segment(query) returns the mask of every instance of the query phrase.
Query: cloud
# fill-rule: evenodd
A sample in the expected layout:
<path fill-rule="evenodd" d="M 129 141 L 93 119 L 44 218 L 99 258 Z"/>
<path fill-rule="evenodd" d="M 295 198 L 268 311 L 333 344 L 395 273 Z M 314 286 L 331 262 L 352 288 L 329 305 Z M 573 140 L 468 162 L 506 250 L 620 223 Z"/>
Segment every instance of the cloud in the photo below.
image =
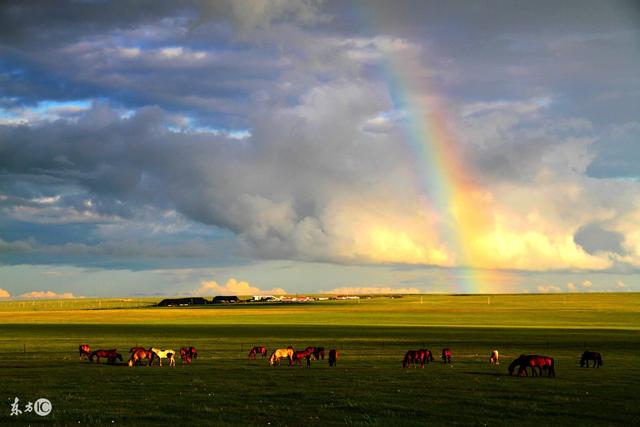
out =
<path fill-rule="evenodd" d="M 234 278 L 230 278 L 223 286 L 214 281 L 203 281 L 200 288 L 193 292 L 194 295 L 205 295 L 209 294 L 222 295 L 271 295 L 286 294 L 287 292 L 281 288 L 275 288 L 267 290 L 262 290 L 259 288 L 252 286 L 247 281 L 239 281 Z"/>
<path fill-rule="evenodd" d="M 536 288 L 539 293 L 553 293 L 562 292 L 562 290 L 560 287 L 553 285 L 541 285 Z"/>
<path fill-rule="evenodd" d="M 622 244 L 624 241 L 624 236 L 620 233 L 604 229 L 601 224 L 593 223 L 582 227 L 578 230 L 574 236 L 574 241 L 590 254 L 594 254 L 598 252 L 611 252 L 617 254 L 624 254 L 624 250 Z"/>
<path fill-rule="evenodd" d="M 72 293 L 61 293 L 61 294 L 50 291 L 31 291 L 33 292 L 23 293 L 16 298 L 25 299 L 71 299 L 78 298 Z"/>
<path fill-rule="evenodd" d="M 574 283 L 570 282 L 567 285 L 567 289 L 572 292 L 576 292 L 577 291 L 577 287 Z"/>
<path fill-rule="evenodd" d="M 259 4 L 243 1 L 218 2 L 140 3 L 125 12 L 110 4 L 62 2 L 40 8 L 17 2 L 0 14 L 0 38 L 6 93 L 0 102 L 0 225 L 0 254 L 11 263 L 84 262 L 112 257 L 123 259 L 215 258 L 223 249 L 245 260 L 281 259 L 352 264 L 403 264 L 536 271 L 563 270 L 609 270 L 640 267 L 640 245 L 637 168 L 637 111 L 635 28 L 626 24 L 624 8 L 579 7 L 578 16 L 548 5 L 525 15 L 508 6 L 489 13 L 474 7 L 414 5 L 410 8 L 374 3 L 371 7 L 382 17 L 378 34 L 359 30 L 342 3 L 276 0 Z M 450 165 L 427 164 L 416 155 L 430 139 L 411 130 L 440 132 L 459 157 Z M 415 30 L 446 24 L 451 16 L 466 16 L 466 40 L 477 41 L 470 51 L 463 40 Z M 429 95 L 417 88 L 404 106 L 402 85 L 425 81 Z M 412 117 L 428 117 L 431 110 L 443 110 L 436 121 L 411 127 Z M 592 65 L 595 59 L 611 65 L 614 75 L 606 80 Z M 571 61 L 556 61 L 557 55 L 570 55 Z M 210 229 L 208 241 L 197 236 Z"/>
<path fill-rule="evenodd" d="M 327 291 L 322 291 L 322 293 L 327 294 L 415 294 L 420 293 L 420 290 L 416 288 L 395 288 L 384 286 L 370 286 L 366 287 L 343 287 L 335 288 L 331 290 Z"/>
<path fill-rule="evenodd" d="M 11 296 L 9 292 L 5 290 L 0 288 L 0 299 L 9 298 L 11 298 Z"/>
<path fill-rule="evenodd" d="M 623 281 L 619 280 L 615 284 L 617 288 L 622 289 L 626 289 L 627 287 L 627 286 Z"/>
<path fill-rule="evenodd" d="M 592 286 L 592 282 L 588 280 L 584 280 L 581 284 L 582 287 L 585 288 L 591 288 Z"/>

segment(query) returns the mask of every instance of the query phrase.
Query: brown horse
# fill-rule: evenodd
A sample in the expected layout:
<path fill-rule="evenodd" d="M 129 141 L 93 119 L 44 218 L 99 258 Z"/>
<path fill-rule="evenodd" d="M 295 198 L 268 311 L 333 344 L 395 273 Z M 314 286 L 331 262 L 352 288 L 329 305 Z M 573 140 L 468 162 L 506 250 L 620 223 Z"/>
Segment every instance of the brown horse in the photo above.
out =
<path fill-rule="evenodd" d="M 329 352 L 328 358 L 330 367 L 337 366 L 337 361 L 339 357 L 339 353 L 337 350 L 333 349 L 332 348 Z"/>
<path fill-rule="evenodd" d="M 148 366 L 150 366 L 153 362 L 154 357 L 154 353 L 150 350 L 146 350 L 139 347 L 137 350 L 131 353 L 131 357 L 128 362 L 128 366 L 133 366 L 135 365 L 140 366 L 144 360 L 148 360 Z"/>
<path fill-rule="evenodd" d="M 508 368 L 510 376 L 512 375 L 516 366 L 519 366 L 517 376 L 527 376 L 527 367 L 531 368 L 532 376 L 542 375 L 543 370 L 547 372 L 547 377 L 555 377 L 555 366 L 554 359 L 548 356 L 532 355 L 525 355 L 523 354 L 513 361 Z"/>
<path fill-rule="evenodd" d="M 266 347 L 262 346 L 255 346 L 250 350 L 248 358 L 251 359 L 255 360 L 258 353 L 259 354 L 264 358 L 267 356 L 267 351 Z"/>
<path fill-rule="evenodd" d="M 307 363 L 307 366 L 310 366 L 310 362 L 311 356 L 315 350 L 315 347 L 309 347 L 302 351 L 294 351 L 292 357 L 293 362 L 295 362 L 295 364 L 301 364 L 301 359 L 306 359 Z"/>
<path fill-rule="evenodd" d="M 490 362 L 490 366 L 493 365 L 499 365 L 499 354 L 498 350 L 493 350 L 490 356 L 489 360 Z"/>
<path fill-rule="evenodd" d="M 424 368 L 425 363 L 427 364 L 434 361 L 433 355 L 431 351 L 427 349 L 420 349 L 418 350 L 417 351 L 417 355 L 422 367 Z"/>
<path fill-rule="evenodd" d="M 585 351 L 582 355 L 580 363 L 580 367 L 584 367 L 586 363 L 586 367 L 589 367 L 589 361 L 594 361 L 593 368 L 602 366 L 603 365 L 602 358 L 601 354 L 599 352 L 595 352 Z"/>
<path fill-rule="evenodd" d="M 324 360 L 325 356 L 325 348 L 321 346 L 319 347 L 315 347 L 313 354 L 315 360 L 320 360 L 320 359 Z"/>
<path fill-rule="evenodd" d="M 450 364 L 451 364 L 451 362 L 452 352 L 450 348 L 445 348 L 442 350 L 442 354 L 443 364 L 447 363 Z"/>
<path fill-rule="evenodd" d="M 195 347 L 182 347 L 180 350 L 180 354 L 182 362 L 183 363 L 191 364 L 192 359 L 198 358 L 197 357 L 197 351 Z"/>
<path fill-rule="evenodd" d="M 100 358 L 107 358 L 109 364 L 115 363 L 116 359 L 123 360 L 121 355 L 117 352 L 115 348 L 110 350 L 97 350 L 92 352 L 89 357 L 89 359 L 92 363 L 95 356 L 97 359 L 96 363 L 100 364 Z"/>
<path fill-rule="evenodd" d="M 132 354 L 138 351 L 142 350 L 146 350 L 146 349 L 142 347 L 136 347 L 138 346 L 134 347 L 133 347 L 129 349 L 129 353 Z"/>
<path fill-rule="evenodd" d="M 86 356 L 88 359 L 91 353 L 90 346 L 86 344 L 81 344 L 79 347 L 79 356 L 81 360 L 83 356 Z"/>
<path fill-rule="evenodd" d="M 412 364 L 415 369 L 417 360 L 419 363 L 419 356 L 417 351 L 413 350 L 410 350 L 405 353 L 405 355 L 403 359 L 403 368 L 407 368 Z"/>

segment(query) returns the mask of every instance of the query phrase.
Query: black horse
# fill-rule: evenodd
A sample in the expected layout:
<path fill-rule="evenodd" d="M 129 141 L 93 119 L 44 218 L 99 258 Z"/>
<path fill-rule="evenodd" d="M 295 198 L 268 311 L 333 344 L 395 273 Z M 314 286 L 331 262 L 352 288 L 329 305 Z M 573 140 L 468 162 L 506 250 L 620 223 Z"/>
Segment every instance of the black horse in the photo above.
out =
<path fill-rule="evenodd" d="M 580 363 L 581 368 L 582 367 L 589 367 L 589 361 L 593 361 L 594 362 L 593 367 L 599 367 L 603 365 L 601 354 L 599 352 L 595 352 L 585 351 L 582 355 Z"/>
<path fill-rule="evenodd" d="M 339 353 L 337 350 L 333 349 L 332 348 L 329 352 L 329 356 L 328 357 L 329 361 L 329 365 L 330 367 L 337 366 L 337 361 L 339 357 Z"/>
<path fill-rule="evenodd" d="M 321 359 L 324 360 L 325 356 L 325 348 L 321 346 L 319 347 L 315 347 L 314 352 L 313 350 L 313 355 L 316 361 Z"/>

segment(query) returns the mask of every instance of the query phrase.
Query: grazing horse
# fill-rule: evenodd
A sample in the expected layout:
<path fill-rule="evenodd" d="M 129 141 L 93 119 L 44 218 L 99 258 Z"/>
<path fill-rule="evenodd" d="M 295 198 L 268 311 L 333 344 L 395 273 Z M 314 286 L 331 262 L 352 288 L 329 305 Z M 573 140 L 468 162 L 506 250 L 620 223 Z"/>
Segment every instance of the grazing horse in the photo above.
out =
<path fill-rule="evenodd" d="M 489 359 L 490 363 L 490 365 L 499 365 L 499 354 L 498 350 L 493 350 L 491 354 Z"/>
<path fill-rule="evenodd" d="M 115 363 L 115 360 L 118 359 L 121 361 L 123 360 L 121 355 L 117 352 L 115 348 L 110 350 L 97 350 L 92 352 L 89 357 L 89 359 L 92 363 L 95 356 L 97 359 L 96 363 L 100 364 L 100 358 L 107 358 L 109 364 Z"/>
<path fill-rule="evenodd" d="M 516 366 L 519 366 L 517 376 L 527 376 L 527 367 L 530 367 L 532 372 L 532 376 L 542 375 L 543 369 L 547 372 L 547 376 L 551 377 L 555 377 L 555 366 L 554 359 L 548 356 L 532 355 L 525 355 L 523 354 L 512 362 L 509 367 L 509 374 L 512 375 Z"/>
<path fill-rule="evenodd" d="M 79 347 L 79 356 L 81 360 L 83 356 L 84 356 L 88 358 L 91 354 L 90 346 L 86 344 L 81 344 Z"/>
<path fill-rule="evenodd" d="M 424 368 L 425 363 L 427 364 L 434 361 L 433 355 L 431 351 L 427 349 L 419 349 L 418 351 L 417 349 L 417 354 L 422 367 Z"/>
<path fill-rule="evenodd" d="M 195 347 L 182 347 L 180 350 L 180 354 L 182 362 L 183 363 L 185 363 L 190 364 L 192 360 L 193 359 L 197 358 L 197 351 Z"/>
<path fill-rule="evenodd" d="M 142 347 L 137 347 L 137 346 L 129 349 L 129 353 L 132 354 L 141 350 L 148 350 Z"/>
<path fill-rule="evenodd" d="M 135 365 L 140 366 L 143 360 L 148 360 L 148 366 L 152 365 L 154 357 L 154 353 L 152 351 L 143 349 L 139 347 L 137 350 L 131 353 L 131 357 L 128 362 L 128 366 L 133 366 Z"/>
<path fill-rule="evenodd" d="M 601 354 L 599 352 L 595 352 L 585 351 L 582 355 L 580 363 L 580 367 L 584 367 L 586 363 L 586 367 L 589 367 L 589 361 L 593 361 L 594 362 L 593 367 L 599 367 L 603 365 Z"/>
<path fill-rule="evenodd" d="M 450 348 L 445 348 L 442 350 L 442 354 L 443 364 L 447 363 L 451 364 L 452 350 L 451 352 Z"/>
<path fill-rule="evenodd" d="M 250 350 L 248 358 L 251 359 L 255 360 L 258 353 L 259 354 L 264 358 L 267 356 L 267 351 L 266 347 L 262 346 L 255 346 Z"/>
<path fill-rule="evenodd" d="M 176 353 L 175 351 L 170 349 L 164 350 L 162 350 L 158 348 L 151 348 L 150 351 L 154 353 L 157 358 L 158 356 L 159 362 L 159 366 L 162 367 L 162 360 L 163 358 L 167 358 L 169 360 L 170 366 L 175 366 L 175 357 L 174 357 Z"/>
<path fill-rule="evenodd" d="M 315 347 L 313 354 L 315 360 L 320 360 L 320 359 L 324 360 L 325 356 L 325 348 L 320 346 L 321 347 Z"/>
<path fill-rule="evenodd" d="M 285 349 L 276 349 L 269 358 L 269 362 L 270 366 L 279 366 L 281 358 L 287 358 L 289 361 L 289 365 L 291 365 L 293 359 L 294 349 L 290 346 Z"/>
<path fill-rule="evenodd" d="M 407 368 L 412 364 L 415 369 L 416 365 L 416 361 L 419 361 L 419 356 L 417 351 L 413 350 L 410 350 L 405 353 L 405 355 L 403 359 L 403 368 Z"/>
<path fill-rule="evenodd" d="M 310 366 L 310 362 L 311 356 L 315 350 L 315 347 L 309 347 L 302 351 L 294 351 L 292 357 L 293 362 L 295 362 L 295 364 L 301 364 L 301 359 L 306 359 L 307 363 L 307 366 Z"/>
<path fill-rule="evenodd" d="M 526 376 L 527 372 L 526 371 L 526 367 L 528 366 L 528 362 L 526 358 L 527 356 L 523 354 L 522 354 L 517 358 L 510 364 L 508 368 L 509 374 L 512 377 L 516 366 L 520 367 L 519 368 L 517 376 Z"/>
<path fill-rule="evenodd" d="M 328 358 L 330 367 L 337 366 L 337 361 L 339 357 L 339 353 L 337 350 L 333 349 L 332 348 L 329 352 Z"/>

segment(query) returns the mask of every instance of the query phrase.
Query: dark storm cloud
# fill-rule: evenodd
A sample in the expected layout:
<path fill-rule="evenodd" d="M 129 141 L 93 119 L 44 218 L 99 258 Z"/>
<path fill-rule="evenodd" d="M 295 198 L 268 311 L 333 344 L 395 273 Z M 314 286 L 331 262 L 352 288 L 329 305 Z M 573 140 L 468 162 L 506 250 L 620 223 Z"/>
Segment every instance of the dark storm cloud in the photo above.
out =
<path fill-rule="evenodd" d="M 369 197 L 391 211 L 404 213 L 414 197 L 401 128 L 403 112 L 397 110 L 393 85 L 384 73 L 393 54 L 415 56 L 416 72 L 434 87 L 432 95 L 451 105 L 448 123 L 459 132 L 463 151 L 485 185 L 558 185 L 584 195 L 580 200 L 541 200 L 582 224 L 594 221 L 572 207 L 611 206 L 621 218 L 632 208 L 623 203 L 609 203 L 615 188 L 606 178 L 637 176 L 637 121 L 640 113 L 636 95 L 640 94 L 638 8 L 635 2 L 405 2 L 219 1 L 153 1 L 131 2 L 5 2 L 0 8 L 0 215 L 0 236 L 6 252 L 32 253 L 39 263 L 48 256 L 66 259 L 84 256 L 161 257 L 174 243 L 177 256 L 205 257 L 210 243 L 199 246 L 193 234 L 206 226 L 236 238 L 233 250 L 249 257 L 334 260 L 335 241 L 343 238 L 352 244 L 360 239 L 334 223 L 337 214 L 353 213 Z M 576 235 L 576 242 L 592 254 L 601 239 L 611 249 L 612 237 L 586 228 Z M 93 102 L 92 106 L 46 115 L 43 111 L 51 101 Z M 41 236 L 57 230 L 65 236 L 53 242 Z M 130 235 L 150 235 L 142 244 L 131 242 Z M 632 185 L 625 185 L 624 195 L 638 194 Z M 585 172 L 604 181 L 598 184 L 584 178 Z M 14 227 L 17 220 L 34 227 Z M 619 246 L 632 247 L 634 242 L 618 242 Z"/>
<path fill-rule="evenodd" d="M 256 12 L 249 2 L 241 1 L 232 2 L 187 1 L 183 2 L 135 2 L 124 7 L 119 2 L 12 2 L 4 4 L 0 11 L 0 50 L 3 59 L 0 65 L 0 82 L 4 87 L 1 95 L 31 105 L 42 99 L 64 100 L 103 97 L 133 107 L 155 104 L 169 110 L 187 112 L 204 122 L 230 126 L 246 126 L 245 115 L 253 92 L 269 90 L 285 65 L 277 46 L 255 46 L 237 38 L 228 24 L 235 23 L 234 28 L 261 29 L 272 20 L 287 19 L 309 21 L 314 9 L 312 2 L 282 2 Z"/>
<path fill-rule="evenodd" d="M 640 122 L 630 122 L 619 126 L 613 126 L 605 131 L 600 137 L 595 144 L 598 156 L 589 166 L 587 170 L 588 175 L 597 178 L 627 178 L 636 180 L 640 180 L 640 163 L 637 161 L 640 157 Z"/>
<path fill-rule="evenodd" d="M 15 184 L 3 180 L 5 213 L 14 216 L 27 216 L 34 222 L 55 222 L 62 218 L 71 221 L 107 222 L 128 219 L 139 220 L 140 212 L 148 205 L 159 212 L 175 210 L 192 221 L 230 230 L 248 245 L 248 249 L 269 257 L 280 256 L 295 257 L 307 249 L 298 246 L 314 243 L 317 250 L 322 250 L 325 236 L 318 222 L 326 201 L 342 187 L 365 189 L 370 181 L 393 170 L 394 163 L 369 170 L 371 164 L 387 146 L 385 141 L 363 145 L 357 127 L 350 121 L 340 123 L 338 119 L 350 116 L 361 123 L 386 106 L 387 99 L 373 87 L 344 84 L 337 84 L 314 90 L 299 108 L 258 109 L 253 120 L 253 136 L 246 140 L 239 140 L 214 132 L 175 131 L 170 128 L 176 117 L 156 107 L 141 108 L 132 117 L 122 117 L 114 110 L 103 104 L 95 104 L 76 121 L 60 120 L 29 126 L 0 126 L 0 171 Z M 333 106 L 331 102 L 338 95 L 342 101 L 339 107 Z M 59 182 L 58 192 L 46 182 Z M 54 203 L 44 197 L 57 197 Z M 283 123 L 274 129 L 273 122 Z"/>
<path fill-rule="evenodd" d="M 622 255 L 627 254 L 621 245 L 624 241 L 624 236 L 617 232 L 606 230 L 601 224 L 593 223 L 580 228 L 574 237 L 574 241 L 585 249 L 588 253 L 593 254 L 600 252 L 610 252 Z"/>

